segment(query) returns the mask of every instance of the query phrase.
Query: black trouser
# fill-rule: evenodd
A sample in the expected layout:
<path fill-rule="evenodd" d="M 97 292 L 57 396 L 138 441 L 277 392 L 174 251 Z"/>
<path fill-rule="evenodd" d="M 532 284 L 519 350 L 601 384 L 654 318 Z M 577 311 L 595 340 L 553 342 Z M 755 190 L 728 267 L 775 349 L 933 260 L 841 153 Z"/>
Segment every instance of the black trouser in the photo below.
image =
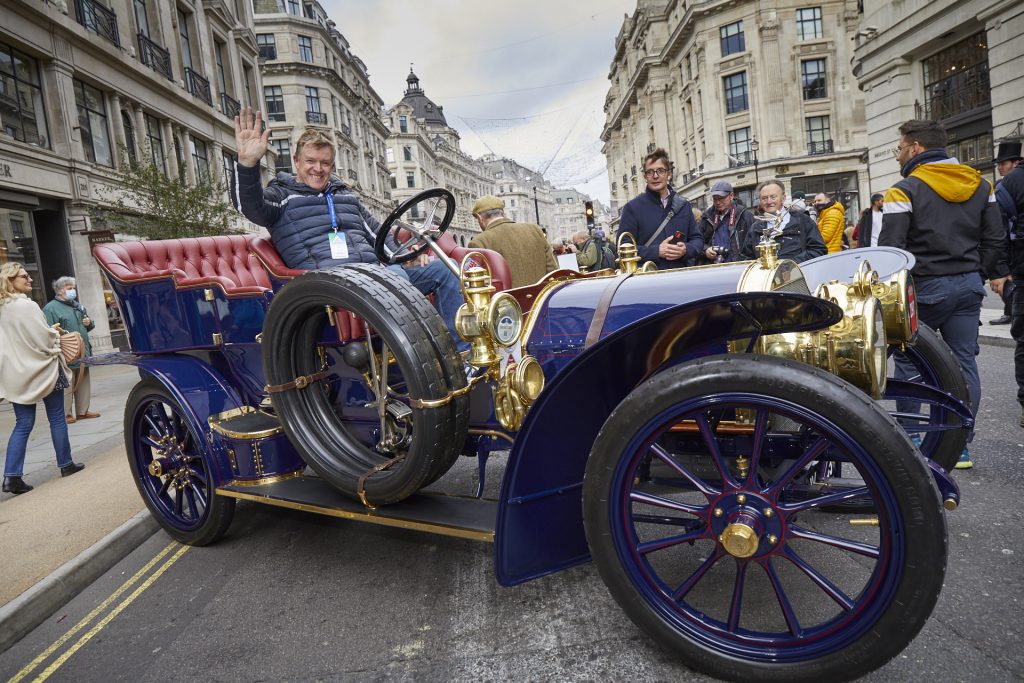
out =
<path fill-rule="evenodd" d="M 1004 286 L 1001 297 L 1004 303 L 1004 315 L 1008 316 L 1012 316 L 1012 308 L 1013 294 L 1016 289 L 1016 282 L 1013 280 L 1009 280 Z"/>
<path fill-rule="evenodd" d="M 1011 313 L 1012 317 L 1011 328 L 1011 334 L 1016 343 L 1014 358 L 1015 374 L 1018 390 L 1017 395 L 1018 401 L 1024 408 L 1024 286 L 1015 288 L 1012 298 Z"/>

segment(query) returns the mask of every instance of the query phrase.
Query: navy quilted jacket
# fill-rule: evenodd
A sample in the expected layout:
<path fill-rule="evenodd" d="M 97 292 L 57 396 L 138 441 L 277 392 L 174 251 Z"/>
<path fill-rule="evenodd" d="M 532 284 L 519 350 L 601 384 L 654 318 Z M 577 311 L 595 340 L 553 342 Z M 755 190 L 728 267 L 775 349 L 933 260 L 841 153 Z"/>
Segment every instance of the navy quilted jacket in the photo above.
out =
<path fill-rule="evenodd" d="M 238 196 L 241 212 L 252 222 L 268 229 L 272 240 L 288 268 L 307 269 L 321 269 L 345 263 L 361 262 L 378 263 L 372 244 L 380 224 L 361 204 L 357 195 L 333 176 L 322 193 L 299 181 L 294 175 L 282 172 L 263 189 L 261 185 L 259 167 L 247 167 L 236 163 Z M 325 193 L 330 193 L 333 198 L 339 233 L 343 233 L 348 249 L 348 259 L 332 259 L 329 241 L 333 231 Z"/>

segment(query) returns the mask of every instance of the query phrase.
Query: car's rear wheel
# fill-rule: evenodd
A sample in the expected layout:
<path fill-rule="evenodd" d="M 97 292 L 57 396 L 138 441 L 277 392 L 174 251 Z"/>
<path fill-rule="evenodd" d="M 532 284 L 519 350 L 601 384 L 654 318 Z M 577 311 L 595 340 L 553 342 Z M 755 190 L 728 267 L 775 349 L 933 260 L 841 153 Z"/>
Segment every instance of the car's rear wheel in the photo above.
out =
<path fill-rule="evenodd" d="M 599 434 L 586 470 L 583 492 L 584 525 L 592 555 L 609 590 L 634 622 L 693 667 L 728 680 L 814 681 L 850 679 L 874 670 L 899 653 L 918 633 L 930 615 L 942 586 L 946 559 L 946 528 L 939 497 L 928 471 L 893 418 L 861 392 L 832 375 L 796 363 L 754 356 L 723 356 L 675 366 L 637 387 L 613 412 Z M 823 459 L 843 461 L 844 476 L 859 481 L 840 488 L 805 486 L 805 474 Z M 823 507 L 850 499 L 869 500 L 876 513 L 852 526 L 848 517 L 822 512 Z"/>

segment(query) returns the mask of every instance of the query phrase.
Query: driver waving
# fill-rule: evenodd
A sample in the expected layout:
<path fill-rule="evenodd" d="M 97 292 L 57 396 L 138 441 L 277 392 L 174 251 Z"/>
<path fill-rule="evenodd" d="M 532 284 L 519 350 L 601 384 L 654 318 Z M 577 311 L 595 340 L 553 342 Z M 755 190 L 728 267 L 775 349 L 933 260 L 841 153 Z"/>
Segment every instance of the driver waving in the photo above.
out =
<path fill-rule="evenodd" d="M 270 129 L 263 130 L 261 113 L 245 106 L 234 120 L 238 160 L 236 167 L 238 205 L 244 216 L 254 223 L 268 229 L 272 240 L 288 268 L 308 270 L 323 269 L 347 263 L 378 262 L 373 243 L 380 224 L 361 204 L 356 193 L 331 174 L 334 168 L 334 146 L 329 137 L 314 129 L 308 129 L 299 137 L 293 158 L 296 174 L 281 172 L 263 189 L 258 165 L 267 151 Z M 454 328 L 454 316 L 464 301 L 458 279 L 441 261 L 417 259 L 404 266 L 388 266 L 391 271 L 409 281 L 423 294 L 434 294 L 437 308 L 461 352 L 470 345 L 460 338 Z"/>

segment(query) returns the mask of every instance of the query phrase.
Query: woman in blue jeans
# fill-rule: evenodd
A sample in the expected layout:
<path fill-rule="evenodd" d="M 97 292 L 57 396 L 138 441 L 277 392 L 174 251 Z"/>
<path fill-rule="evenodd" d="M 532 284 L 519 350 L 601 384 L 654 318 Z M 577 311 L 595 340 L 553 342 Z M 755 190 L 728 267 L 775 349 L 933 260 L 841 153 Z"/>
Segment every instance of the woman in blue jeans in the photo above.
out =
<path fill-rule="evenodd" d="M 23 481 L 23 470 L 28 439 L 35 422 L 36 404 L 41 400 L 45 406 L 57 460 L 62 476 L 68 476 L 82 470 L 85 466 L 72 460 L 64 408 L 64 391 L 68 385 L 68 376 L 61 353 L 59 331 L 47 325 L 44 315 L 36 303 L 26 295 L 32 291 L 32 280 L 21 263 L 9 262 L 0 266 L 0 383 L 0 397 L 9 401 L 14 408 L 16 424 L 8 440 L 2 489 L 4 493 L 22 494 L 33 489 Z"/>

